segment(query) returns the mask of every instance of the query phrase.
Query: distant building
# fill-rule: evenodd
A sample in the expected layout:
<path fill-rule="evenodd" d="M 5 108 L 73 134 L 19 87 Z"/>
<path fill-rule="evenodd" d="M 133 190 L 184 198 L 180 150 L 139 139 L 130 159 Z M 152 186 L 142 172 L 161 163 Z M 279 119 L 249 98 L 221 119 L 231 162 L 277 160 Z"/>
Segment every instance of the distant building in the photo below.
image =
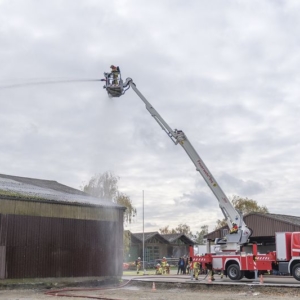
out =
<path fill-rule="evenodd" d="M 291 232 L 300 231 L 300 217 L 286 215 L 266 213 L 258 213 L 254 212 L 248 214 L 244 216 L 244 221 L 247 225 L 247 226 L 253 230 L 252 236 L 250 238 L 250 243 L 255 241 L 258 245 L 258 251 L 261 253 L 265 253 L 269 251 L 275 251 L 275 232 Z M 225 236 L 230 231 L 227 225 L 216 230 L 211 232 L 204 236 L 208 241 L 213 241 L 217 238 L 221 238 Z"/>
<path fill-rule="evenodd" d="M 183 234 L 160 234 L 157 232 L 144 232 L 144 244 L 145 254 L 144 261 L 152 261 L 163 257 L 174 258 L 178 258 L 184 255 L 189 255 L 189 246 L 195 244 L 190 238 Z M 132 261 L 137 259 L 137 257 L 143 257 L 143 233 L 131 233 L 131 241 L 129 255 L 126 261 Z"/>
<path fill-rule="evenodd" d="M 92 197 L 83 192 L 61 184 L 55 181 L 36 179 L 0 174 L 0 278 L 31 278 L 54 277 L 82 277 L 87 276 L 120 277 L 122 273 L 123 251 L 123 215 L 125 208 L 111 202 Z"/>

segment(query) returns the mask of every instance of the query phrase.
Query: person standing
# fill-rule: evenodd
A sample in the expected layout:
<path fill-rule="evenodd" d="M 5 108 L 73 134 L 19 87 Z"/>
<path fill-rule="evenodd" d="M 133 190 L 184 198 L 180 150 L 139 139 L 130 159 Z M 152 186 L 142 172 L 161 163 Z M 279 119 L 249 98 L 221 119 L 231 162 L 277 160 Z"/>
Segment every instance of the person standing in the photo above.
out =
<path fill-rule="evenodd" d="M 193 259 L 194 258 L 190 257 L 189 262 L 189 270 L 191 278 L 192 281 L 193 279 L 194 273 L 193 266 L 194 268 L 193 263 Z"/>
<path fill-rule="evenodd" d="M 180 272 L 182 275 L 183 271 L 184 262 L 182 257 L 180 257 L 178 261 L 178 267 L 177 276 Z"/>
<path fill-rule="evenodd" d="M 177 275 L 178 275 L 181 269 L 180 267 L 181 259 L 183 258 L 180 257 L 178 261 L 178 266 Z"/>
<path fill-rule="evenodd" d="M 141 259 L 139 256 L 138 259 L 136 261 L 136 267 L 137 273 L 138 275 L 141 268 Z"/>
<path fill-rule="evenodd" d="M 189 267 L 190 269 L 189 262 L 189 258 L 187 257 L 185 261 L 185 273 L 183 274 L 189 274 Z"/>

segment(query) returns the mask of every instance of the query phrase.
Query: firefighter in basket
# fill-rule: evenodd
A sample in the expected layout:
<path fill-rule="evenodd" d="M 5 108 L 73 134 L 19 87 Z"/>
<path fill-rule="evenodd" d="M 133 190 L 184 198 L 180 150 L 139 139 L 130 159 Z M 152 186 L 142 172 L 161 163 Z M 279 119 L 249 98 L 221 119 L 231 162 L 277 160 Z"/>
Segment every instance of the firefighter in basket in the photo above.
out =
<path fill-rule="evenodd" d="M 136 267 L 137 273 L 138 275 L 141 268 L 141 259 L 139 256 L 138 259 L 136 261 Z"/>
<path fill-rule="evenodd" d="M 111 70 L 111 74 L 113 79 L 112 84 L 116 86 L 119 84 L 118 80 L 120 72 L 120 71 L 119 67 L 117 67 L 113 65 L 110 66 Z"/>
<path fill-rule="evenodd" d="M 161 264 L 158 263 L 156 266 L 156 273 L 154 274 L 158 275 L 162 275 L 163 271 Z"/>

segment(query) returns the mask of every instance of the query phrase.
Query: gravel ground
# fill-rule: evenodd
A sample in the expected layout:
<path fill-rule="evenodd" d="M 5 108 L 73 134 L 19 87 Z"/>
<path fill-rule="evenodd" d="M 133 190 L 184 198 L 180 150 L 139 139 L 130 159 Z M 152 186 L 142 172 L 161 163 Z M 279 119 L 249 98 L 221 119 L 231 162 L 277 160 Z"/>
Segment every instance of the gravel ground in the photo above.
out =
<path fill-rule="evenodd" d="M 258 300 L 269 299 L 277 300 L 298 299 L 300 297 L 292 289 L 290 293 L 284 293 L 276 294 L 272 293 L 272 290 L 265 292 L 254 291 L 256 289 L 245 291 L 234 291 L 227 290 L 221 291 L 211 288 L 208 290 L 191 290 L 184 288 L 157 288 L 154 291 L 151 286 L 144 286 L 140 287 L 136 286 L 130 286 L 119 289 L 111 289 L 107 290 L 103 289 L 89 289 L 73 291 L 65 291 L 61 294 L 68 295 L 70 297 L 60 296 L 59 294 L 51 296 L 44 293 L 46 291 L 36 290 L 0 290 L 0 300 L 37 300 L 49 299 L 62 300 L 71 299 L 76 300 L 96 299 L 115 300 L 120 299 L 125 300 L 146 300 L 150 299 L 161 300 L 179 300 L 198 299 L 223 300 L 260 299 Z"/>

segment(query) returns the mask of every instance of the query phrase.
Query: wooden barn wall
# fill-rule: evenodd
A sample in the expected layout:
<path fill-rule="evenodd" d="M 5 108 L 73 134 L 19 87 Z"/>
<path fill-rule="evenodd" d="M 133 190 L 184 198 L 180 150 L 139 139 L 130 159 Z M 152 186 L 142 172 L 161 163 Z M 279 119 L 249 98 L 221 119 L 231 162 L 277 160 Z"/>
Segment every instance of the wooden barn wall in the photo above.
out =
<path fill-rule="evenodd" d="M 123 211 L 118 209 L 119 217 L 117 221 L 93 220 L 74 219 L 19 215 L 0 215 L 0 260 L 1 264 L 0 269 L 0 278 L 32 278 L 55 277 L 74 277 L 97 276 L 122 276 L 123 242 Z M 3 258 L 5 262 L 5 268 L 3 265 Z"/>

